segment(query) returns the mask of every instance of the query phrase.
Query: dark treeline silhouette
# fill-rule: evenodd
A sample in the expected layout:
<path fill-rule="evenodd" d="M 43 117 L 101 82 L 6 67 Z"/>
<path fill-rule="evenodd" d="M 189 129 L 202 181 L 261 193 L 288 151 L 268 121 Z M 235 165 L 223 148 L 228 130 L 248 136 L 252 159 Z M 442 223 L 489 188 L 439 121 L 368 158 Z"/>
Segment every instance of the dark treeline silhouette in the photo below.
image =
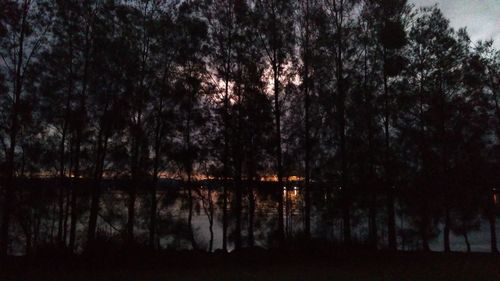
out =
<path fill-rule="evenodd" d="M 500 189 L 500 120 L 499 93 L 500 53 L 491 41 L 471 42 L 465 29 L 453 30 L 437 6 L 416 9 L 403 0 L 143 0 L 131 1 L 109 0 L 0 0 L 0 133 L 1 211 L 0 254 L 30 253 L 46 244 L 73 252 L 101 247 L 104 234 L 114 233 L 109 239 L 158 249 L 178 245 L 170 236 L 182 237 L 192 249 L 215 250 L 219 240 L 223 251 L 255 246 L 263 238 L 271 248 L 334 242 L 350 247 L 360 244 L 371 248 L 404 249 L 411 243 L 424 250 L 430 250 L 430 242 L 441 234 L 443 251 L 451 251 L 451 234 L 462 236 L 469 252 L 471 248 L 468 234 L 480 228 L 490 229 L 491 251 L 496 252 L 496 187 Z M 205 216 L 209 238 L 208 245 L 197 237 L 196 217 Z M 182 217 L 164 211 L 179 203 Z M 362 236 L 357 233 L 358 226 L 367 226 Z M 298 209 L 300 222 L 293 221 Z M 405 227 L 397 224 L 404 217 Z M 300 200 L 293 199 L 299 190 Z"/>

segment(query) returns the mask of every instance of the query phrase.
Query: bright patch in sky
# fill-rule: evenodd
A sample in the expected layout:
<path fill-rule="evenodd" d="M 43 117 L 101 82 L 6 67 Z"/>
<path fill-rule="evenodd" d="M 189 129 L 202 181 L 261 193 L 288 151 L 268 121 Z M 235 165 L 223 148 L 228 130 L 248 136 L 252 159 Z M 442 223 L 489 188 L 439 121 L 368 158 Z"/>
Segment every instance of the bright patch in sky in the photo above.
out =
<path fill-rule="evenodd" d="M 500 48 L 500 0 L 409 0 L 409 2 L 415 4 L 416 7 L 429 6 L 438 3 L 439 8 L 443 11 L 443 13 L 450 21 L 451 26 L 456 29 L 463 27 L 467 27 L 467 30 L 470 36 L 473 41 L 482 40 L 494 39 L 496 48 Z"/>

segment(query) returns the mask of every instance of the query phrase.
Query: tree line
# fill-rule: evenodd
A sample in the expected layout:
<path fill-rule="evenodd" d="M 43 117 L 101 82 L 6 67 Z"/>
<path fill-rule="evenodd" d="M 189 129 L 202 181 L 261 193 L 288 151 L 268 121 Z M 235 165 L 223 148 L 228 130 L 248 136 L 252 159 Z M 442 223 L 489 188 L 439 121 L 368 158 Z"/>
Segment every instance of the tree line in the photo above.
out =
<path fill-rule="evenodd" d="M 397 208 L 407 213 L 424 250 L 429 250 L 429 242 L 442 228 L 444 251 L 450 251 L 450 232 L 463 235 L 479 227 L 481 216 L 487 219 L 491 233 L 491 250 L 497 252 L 495 227 L 496 209 L 495 188 L 498 184 L 500 124 L 499 91 L 500 53 L 491 41 L 472 42 L 465 29 L 454 30 L 437 6 L 416 9 L 405 0 L 141 0 L 131 1 L 109 0 L 1 0 L 0 5 L 0 159 L 2 184 L 1 254 L 8 253 L 9 232 L 16 209 L 17 179 L 48 177 L 58 180 L 58 239 L 62 241 L 64 209 L 70 210 L 69 238 L 63 243 L 73 251 L 75 244 L 79 179 L 87 179 L 90 194 L 87 243 L 95 241 L 103 179 L 129 179 L 126 238 L 133 242 L 138 190 L 147 186 L 150 201 L 149 244 L 155 248 L 158 233 L 157 188 L 162 178 L 179 178 L 187 183 L 189 227 L 193 216 L 194 182 L 206 178 L 223 180 L 222 200 L 219 204 L 224 216 L 234 216 L 234 242 L 236 249 L 243 246 L 242 205 L 248 192 L 242 183 L 272 179 L 281 190 L 289 177 L 299 177 L 304 195 L 304 237 L 308 240 L 315 238 L 310 215 L 317 199 L 313 191 L 319 183 L 327 183 L 342 221 L 343 244 L 352 245 L 352 214 L 359 208 L 367 208 L 368 244 L 396 250 L 398 246 Z M 276 246 L 286 246 L 283 196 L 277 196 Z M 228 248 L 228 220 L 223 219 L 222 248 Z M 380 218 L 388 241 L 380 241 Z"/>

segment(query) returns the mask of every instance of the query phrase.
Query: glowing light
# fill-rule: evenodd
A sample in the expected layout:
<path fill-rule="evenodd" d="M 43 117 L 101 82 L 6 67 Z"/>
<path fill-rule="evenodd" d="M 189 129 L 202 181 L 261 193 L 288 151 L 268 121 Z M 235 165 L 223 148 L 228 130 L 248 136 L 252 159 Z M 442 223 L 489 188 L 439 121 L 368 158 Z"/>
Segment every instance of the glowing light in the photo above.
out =
<path fill-rule="evenodd" d="M 260 178 L 262 182 L 263 181 L 276 182 L 278 181 L 278 179 L 277 175 L 265 175 Z M 304 179 L 303 177 L 299 176 L 287 176 L 289 177 L 285 177 L 281 180 L 286 181 L 292 182 L 297 181 L 303 181 Z"/>
<path fill-rule="evenodd" d="M 267 176 L 262 176 L 261 179 L 261 181 L 276 182 L 278 181 L 278 179 L 276 175 L 265 175 Z"/>
<path fill-rule="evenodd" d="M 300 181 L 304 180 L 304 178 L 299 176 L 290 176 L 286 179 L 289 181 Z"/>

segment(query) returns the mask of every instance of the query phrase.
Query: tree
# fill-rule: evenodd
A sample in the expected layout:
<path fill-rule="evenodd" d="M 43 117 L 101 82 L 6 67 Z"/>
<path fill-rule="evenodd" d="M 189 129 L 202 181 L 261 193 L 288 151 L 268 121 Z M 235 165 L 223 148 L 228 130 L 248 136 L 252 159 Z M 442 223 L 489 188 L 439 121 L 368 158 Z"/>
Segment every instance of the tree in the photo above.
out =
<path fill-rule="evenodd" d="M 192 225 L 193 207 L 192 178 L 195 171 L 194 166 L 199 154 L 199 136 L 198 131 L 205 121 L 203 114 L 205 113 L 201 96 L 204 90 L 203 80 L 205 76 L 205 63 L 203 58 L 208 50 L 204 45 L 207 39 L 207 25 L 200 19 L 195 17 L 195 13 L 199 7 L 195 1 L 190 3 L 183 3 L 179 8 L 179 13 L 176 21 L 176 25 L 179 30 L 179 38 L 178 45 L 183 46 L 176 59 L 176 63 L 180 72 L 174 88 L 176 100 L 176 118 L 178 138 L 177 159 L 181 165 L 184 176 L 187 178 L 188 204 L 188 222 L 191 244 L 194 249 L 198 248 L 195 238 Z"/>
<path fill-rule="evenodd" d="M 153 181 L 151 191 L 151 204 L 149 234 L 149 244 L 154 249 L 156 244 L 157 236 L 157 188 L 160 171 L 165 168 L 165 155 L 169 153 L 167 146 L 170 142 L 168 137 L 172 137 L 172 109 L 174 101 L 172 94 L 172 86 L 174 78 L 173 70 L 178 48 L 175 43 L 176 37 L 174 17 L 172 14 L 175 10 L 171 5 L 164 7 L 158 7 L 158 16 L 152 24 L 153 42 L 151 42 L 153 55 L 156 55 L 153 62 L 154 68 L 160 69 L 153 75 L 155 76 L 149 101 L 151 109 L 148 114 L 146 123 L 155 124 L 149 127 L 149 133 L 152 139 L 152 150 L 154 154 L 152 172 Z"/>
<path fill-rule="evenodd" d="M 345 244 L 349 245 L 352 243 L 351 230 L 351 215 L 352 193 L 351 183 L 349 181 L 350 174 L 349 167 L 349 159 L 346 133 L 349 125 L 346 114 L 346 109 L 348 104 L 350 89 L 349 76 L 352 75 L 351 71 L 348 67 L 348 62 L 352 59 L 354 46 L 353 37 L 354 26 L 355 24 L 352 14 L 358 2 L 356 1 L 331 0 L 333 1 L 325 1 L 325 11 L 329 20 L 330 35 L 333 44 L 329 46 L 333 57 L 333 61 L 335 93 L 333 96 L 334 102 L 334 123 L 335 132 L 338 137 L 336 147 L 340 164 L 338 180 L 341 199 L 341 207 L 343 226 L 343 239 Z"/>
<path fill-rule="evenodd" d="M 31 82 L 27 74 L 42 49 L 49 23 L 43 8 L 45 1 L 38 1 L 25 0 L 21 1 L 6 1 L 3 6 L 6 15 L 2 20 L 3 33 L 8 34 L 0 38 L 0 49 L 2 60 L 2 72 L 6 74 L 5 78 L 8 83 L 8 98 L 2 98 L 1 103 L 4 112 L 8 112 L 4 118 L 5 136 L 0 136 L 3 140 L 8 139 L 5 164 L 6 169 L 5 176 L 6 180 L 3 217 L 0 232 L 0 255 L 6 255 L 8 251 L 10 222 L 15 198 L 14 194 L 16 171 L 16 153 L 19 138 L 24 126 L 21 117 L 27 113 L 27 105 L 24 100 L 26 84 Z"/>
<path fill-rule="evenodd" d="M 58 2 L 49 7 L 48 13 L 52 13 L 53 23 L 50 32 L 53 38 L 38 64 L 41 69 L 39 77 L 40 93 L 42 103 L 40 111 L 47 125 L 57 129 L 59 141 L 57 154 L 58 164 L 58 175 L 61 181 L 58 198 L 58 242 L 65 245 L 66 232 L 64 208 L 70 203 L 65 200 L 67 179 L 73 172 L 72 150 L 73 143 L 71 135 L 75 128 L 75 123 L 71 117 L 75 112 L 75 105 L 77 101 L 78 81 L 78 71 L 81 66 L 81 60 L 79 56 L 78 43 L 82 41 L 82 34 L 79 24 L 81 17 L 79 13 L 80 6 L 75 2 L 68 1 L 63 3 Z M 74 246 L 74 232 L 70 233 L 71 250 Z M 54 107 L 53 104 L 61 104 L 63 108 Z M 71 196 L 75 195 L 73 191 Z"/>
<path fill-rule="evenodd" d="M 499 127 L 500 119 L 498 100 L 498 79 L 494 78 L 499 69 L 500 53 L 492 48 L 492 41 L 486 42 L 478 42 L 471 54 L 464 59 L 465 71 L 463 75 L 464 88 L 469 92 L 467 98 L 471 107 L 467 112 L 472 116 L 468 116 L 469 120 L 475 122 L 468 122 L 471 126 L 467 128 L 470 134 L 474 134 L 476 142 L 470 140 L 471 145 L 469 149 L 476 148 L 475 154 L 482 157 L 476 160 L 477 165 L 475 167 L 481 171 L 474 169 L 477 179 L 474 184 L 484 187 L 480 189 L 484 195 L 484 210 L 490 225 L 491 251 L 497 254 L 498 250 L 496 232 L 496 217 L 497 209 L 495 200 L 495 188 L 491 188 L 499 178 L 492 176 L 492 172 L 498 169 L 499 163 L 495 154 L 499 147 L 500 133 Z M 490 127 L 482 125 L 488 123 L 493 125 Z"/>
<path fill-rule="evenodd" d="M 280 96 L 283 90 L 281 86 L 282 82 L 280 81 L 283 77 L 285 65 L 292 54 L 292 45 L 294 41 L 293 34 L 293 19 L 292 15 L 293 9 L 293 5 L 290 1 L 276 0 L 256 0 L 254 14 L 259 16 L 258 20 L 254 23 L 258 26 L 260 33 L 260 38 L 259 42 L 261 47 L 265 52 L 266 59 L 271 71 L 273 87 L 274 109 L 275 135 L 275 153 L 277 183 L 279 191 L 283 186 L 283 173 L 282 144 L 281 103 Z M 278 220 L 277 239 L 278 243 L 282 245 L 285 241 L 283 213 L 283 199 L 281 194 L 278 199 Z"/>
<path fill-rule="evenodd" d="M 116 134 L 122 134 L 126 124 L 127 105 L 126 95 L 130 85 L 126 75 L 131 61 L 127 61 L 127 51 L 119 37 L 122 30 L 118 29 L 118 22 L 113 20 L 116 14 L 124 12 L 120 7 L 110 3 L 100 9 L 93 9 L 89 6 L 92 23 L 88 31 L 92 33 L 92 37 L 88 38 L 90 44 L 87 55 L 89 59 L 87 66 L 88 89 L 86 91 L 86 101 L 82 101 L 83 106 L 88 106 L 88 113 L 90 122 L 92 149 L 91 153 L 92 163 L 90 171 L 93 179 L 92 185 L 89 221 L 87 240 L 92 249 L 94 245 L 101 197 L 101 183 L 107 168 L 106 159 L 109 155 L 110 147 L 120 143 L 112 143 L 111 138 Z"/>
<path fill-rule="evenodd" d="M 304 223 L 304 232 L 307 240 L 311 235 L 311 228 L 310 217 L 311 219 L 310 186 L 311 146 L 311 126 L 310 122 L 311 92 L 311 73 L 310 64 L 311 56 L 312 18 L 316 7 L 314 1 L 306 0 L 300 8 L 301 38 L 302 72 L 303 92 L 304 120 L 303 124 L 304 130 L 304 201 L 305 208 L 304 213 L 305 218 Z"/>
<path fill-rule="evenodd" d="M 214 1 L 208 10 L 209 29 L 211 33 L 211 39 L 214 44 L 212 55 L 212 62 L 216 71 L 217 77 L 223 82 L 223 86 L 218 111 L 221 119 L 223 150 L 220 157 L 222 164 L 222 177 L 224 181 L 223 187 L 222 218 L 222 249 L 227 252 L 228 206 L 228 189 L 227 182 L 231 176 L 230 161 L 231 163 L 230 150 L 230 135 L 231 125 L 230 106 L 231 94 L 233 91 L 231 84 L 234 79 L 234 53 L 237 25 L 236 13 L 245 9 L 246 1 Z"/>
<path fill-rule="evenodd" d="M 382 1 L 375 1 L 371 7 L 373 15 L 373 26 L 377 40 L 378 54 L 383 66 L 381 76 L 383 83 L 383 103 L 381 109 L 381 114 L 383 122 L 384 138 L 385 147 L 384 156 L 384 179 L 385 190 L 387 194 L 387 220 L 388 240 L 389 248 L 393 250 L 397 249 L 396 229 L 395 218 L 395 180 L 392 175 L 395 164 L 392 159 L 394 153 L 391 148 L 391 143 L 390 124 L 394 108 L 394 98 L 390 93 L 389 79 L 398 76 L 404 67 L 405 60 L 402 56 L 400 50 L 406 45 L 405 16 L 408 12 L 407 1 L 391 0 L 384 0 Z"/>

